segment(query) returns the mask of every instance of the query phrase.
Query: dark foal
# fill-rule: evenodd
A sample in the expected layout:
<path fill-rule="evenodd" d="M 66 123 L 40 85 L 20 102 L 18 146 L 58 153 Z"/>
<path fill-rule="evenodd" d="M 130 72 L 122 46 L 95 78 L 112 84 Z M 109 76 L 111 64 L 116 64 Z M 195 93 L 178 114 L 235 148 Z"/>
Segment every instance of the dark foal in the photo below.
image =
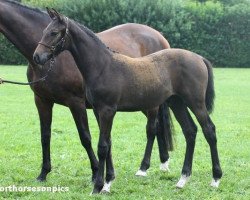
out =
<path fill-rule="evenodd" d="M 67 106 L 70 110 L 76 124 L 81 142 L 87 153 L 90 160 L 92 171 L 93 179 L 96 175 L 98 167 L 98 162 L 93 151 L 91 144 L 91 138 L 89 131 L 85 102 L 85 81 L 82 77 L 77 67 L 73 58 L 70 53 L 65 51 L 57 57 L 53 68 L 46 80 L 31 86 L 34 93 L 34 99 L 39 114 L 41 131 L 42 157 L 42 165 L 41 172 L 37 178 L 38 180 L 42 181 L 46 180 L 46 176 L 51 170 L 50 145 L 52 116 L 53 106 L 55 103 Z M 43 77 L 46 73 L 49 66 L 48 62 L 42 70 L 33 60 L 33 54 L 38 42 L 42 36 L 42 30 L 47 26 L 50 21 L 49 17 L 46 13 L 36 9 L 28 7 L 16 2 L 8 0 L 0 0 L 0 32 L 4 34 L 19 50 L 26 58 L 29 62 L 27 73 L 27 77 L 29 81 L 35 81 Z M 132 57 L 140 57 L 165 48 L 169 48 L 169 43 L 159 32 L 147 26 L 138 24 L 124 24 L 96 34 L 110 47 L 117 51 Z M 165 137 L 157 133 L 157 138 L 160 143 L 159 149 L 160 149 L 161 166 L 163 170 L 167 169 L 168 159 L 168 155 L 165 150 L 165 147 L 160 138 Z M 58 76 L 59 72 L 63 76 Z"/>
<path fill-rule="evenodd" d="M 111 132 L 114 115 L 118 111 L 135 111 L 144 110 L 147 114 L 148 119 L 147 124 L 147 132 L 148 138 L 143 161 L 149 161 L 153 144 L 152 140 L 155 136 L 156 132 L 156 120 L 159 106 L 168 100 L 175 113 L 175 115 L 182 128 L 185 135 L 187 147 L 181 178 L 177 184 L 177 187 L 183 187 L 191 173 L 192 164 L 196 133 L 197 129 L 187 111 L 187 106 L 193 112 L 202 128 L 205 137 L 210 147 L 212 162 L 213 177 L 212 186 L 218 187 L 220 178 L 222 177 L 218 154 L 215 127 L 208 114 L 213 108 L 214 91 L 212 67 L 206 59 L 199 55 L 189 51 L 180 49 L 168 49 L 140 58 L 131 58 L 111 51 L 88 29 L 83 27 L 59 14 L 54 10 L 47 10 L 53 20 L 44 31 L 42 39 L 34 53 L 34 59 L 37 63 L 42 65 L 46 63 L 53 55 L 57 55 L 66 49 L 71 52 L 82 74 L 86 81 L 86 87 L 87 99 L 91 104 L 98 118 L 100 131 L 98 147 L 99 168 L 93 191 L 93 193 L 97 193 L 110 190 L 111 182 L 114 178 L 114 171 L 111 150 Z M 106 165 L 106 182 L 104 186 L 104 181 L 105 163 Z M 174 98 L 177 96 L 183 101 Z"/>

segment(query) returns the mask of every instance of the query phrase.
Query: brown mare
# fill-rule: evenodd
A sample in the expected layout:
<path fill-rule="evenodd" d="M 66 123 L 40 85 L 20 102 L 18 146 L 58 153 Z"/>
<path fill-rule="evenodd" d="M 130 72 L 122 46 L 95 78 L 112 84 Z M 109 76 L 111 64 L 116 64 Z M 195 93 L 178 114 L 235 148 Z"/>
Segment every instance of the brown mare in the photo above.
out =
<path fill-rule="evenodd" d="M 98 168 L 98 162 L 92 149 L 87 119 L 85 104 L 85 81 L 79 71 L 72 56 L 67 50 L 58 56 L 52 70 L 48 75 L 47 80 L 30 86 L 34 93 L 35 103 L 39 114 L 41 131 L 42 155 L 43 159 L 41 172 L 37 179 L 41 181 L 46 180 L 46 176 L 51 170 L 50 147 L 52 112 L 54 103 L 60 104 L 69 107 L 77 127 L 82 145 L 86 150 L 90 160 L 93 176 L 95 176 Z M 42 36 L 42 31 L 50 21 L 48 14 L 40 11 L 41 10 L 31 8 L 9 0 L 0 0 L 0 30 L 20 51 L 27 59 L 30 62 L 27 70 L 27 77 L 29 81 L 34 81 L 39 79 L 46 74 L 49 64 L 44 65 L 44 69 L 40 69 L 33 61 L 33 54 L 38 42 Z M 97 34 L 108 46 L 117 51 L 132 57 L 140 57 L 165 48 L 170 48 L 167 40 L 157 31 L 147 26 L 138 24 L 124 24 L 102 32 Z M 159 147 L 160 149 L 160 157 L 162 164 L 164 170 L 167 166 L 168 154 L 165 150 L 165 145 L 160 141 Z M 157 135 L 158 142 L 161 136 Z M 62 76 L 58 76 L 59 72 Z"/>
<path fill-rule="evenodd" d="M 212 66 L 206 59 L 199 55 L 189 51 L 181 49 L 168 49 L 157 52 L 141 58 L 131 58 L 121 54 L 110 51 L 90 30 L 61 15 L 54 10 L 47 10 L 53 20 L 44 31 L 42 39 L 39 43 L 34 53 L 34 59 L 37 64 L 43 65 L 52 57 L 67 49 L 71 52 L 76 62 L 79 69 L 86 81 L 87 94 L 87 98 L 93 107 L 99 122 L 100 134 L 98 148 L 99 168 L 93 191 L 95 193 L 110 191 L 111 182 L 114 178 L 114 170 L 112 161 L 111 144 L 111 132 L 113 119 L 117 111 L 135 111 L 144 110 L 147 114 L 148 119 L 147 124 L 147 132 L 148 138 L 143 161 L 149 161 L 153 144 L 153 139 L 156 133 L 156 122 L 159 105 L 168 102 L 173 110 L 175 115 L 183 130 L 186 140 L 186 153 L 181 177 L 176 186 L 180 188 L 184 186 L 191 173 L 195 139 L 197 129 L 187 110 L 187 106 L 193 112 L 202 128 L 205 137 L 210 147 L 212 162 L 212 169 L 213 173 L 212 186 L 218 187 L 222 173 L 217 149 L 215 127 L 208 114 L 212 110 L 214 97 L 213 77 Z M 106 182 L 104 185 L 104 181 L 105 163 L 106 165 Z"/>

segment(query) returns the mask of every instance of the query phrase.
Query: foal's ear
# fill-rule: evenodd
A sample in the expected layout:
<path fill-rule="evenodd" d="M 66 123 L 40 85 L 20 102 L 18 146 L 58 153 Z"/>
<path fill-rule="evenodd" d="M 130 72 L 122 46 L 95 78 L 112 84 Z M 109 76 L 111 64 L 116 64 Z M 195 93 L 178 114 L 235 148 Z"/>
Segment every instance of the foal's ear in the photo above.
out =
<path fill-rule="evenodd" d="M 56 11 L 53 7 L 52 10 L 54 13 L 56 18 L 61 22 L 63 22 L 64 16 L 63 18 L 63 14 L 62 16 L 58 11 Z"/>
<path fill-rule="evenodd" d="M 51 19 L 55 20 L 53 19 L 59 19 L 59 21 L 63 21 L 63 16 L 59 13 L 53 8 L 51 9 L 47 7 L 46 6 L 47 12 L 51 18 Z"/>

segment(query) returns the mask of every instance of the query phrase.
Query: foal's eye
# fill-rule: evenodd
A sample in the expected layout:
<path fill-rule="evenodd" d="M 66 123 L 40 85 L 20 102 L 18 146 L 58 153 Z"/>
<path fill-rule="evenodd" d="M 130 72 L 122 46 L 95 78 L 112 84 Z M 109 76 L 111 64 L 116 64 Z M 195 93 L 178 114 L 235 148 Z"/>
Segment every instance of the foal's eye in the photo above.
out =
<path fill-rule="evenodd" d="M 51 31 L 51 36 L 55 36 L 58 35 L 59 32 L 57 32 L 53 31 L 52 33 Z"/>

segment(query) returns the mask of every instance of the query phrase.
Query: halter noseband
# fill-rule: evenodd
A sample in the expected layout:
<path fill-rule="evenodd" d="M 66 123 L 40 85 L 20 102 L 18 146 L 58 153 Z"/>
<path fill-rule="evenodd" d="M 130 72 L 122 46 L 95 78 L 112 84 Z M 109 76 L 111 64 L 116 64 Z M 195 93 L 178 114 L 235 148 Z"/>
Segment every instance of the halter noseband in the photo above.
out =
<path fill-rule="evenodd" d="M 49 49 L 52 53 L 54 55 L 56 50 L 59 50 L 59 46 L 61 50 L 64 47 L 66 39 L 66 35 L 67 36 L 69 35 L 69 31 L 68 27 L 69 19 L 66 17 L 65 16 L 66 22 L 66 30 L 65 35 L 61 38 L 62 39 L 55 44 L 57 45 L 52 45 L 52 46 L 45 44 L 44 43 L 40 41 L 40 42 L 37 43 L 41 45 L 42 45 Z"/>

